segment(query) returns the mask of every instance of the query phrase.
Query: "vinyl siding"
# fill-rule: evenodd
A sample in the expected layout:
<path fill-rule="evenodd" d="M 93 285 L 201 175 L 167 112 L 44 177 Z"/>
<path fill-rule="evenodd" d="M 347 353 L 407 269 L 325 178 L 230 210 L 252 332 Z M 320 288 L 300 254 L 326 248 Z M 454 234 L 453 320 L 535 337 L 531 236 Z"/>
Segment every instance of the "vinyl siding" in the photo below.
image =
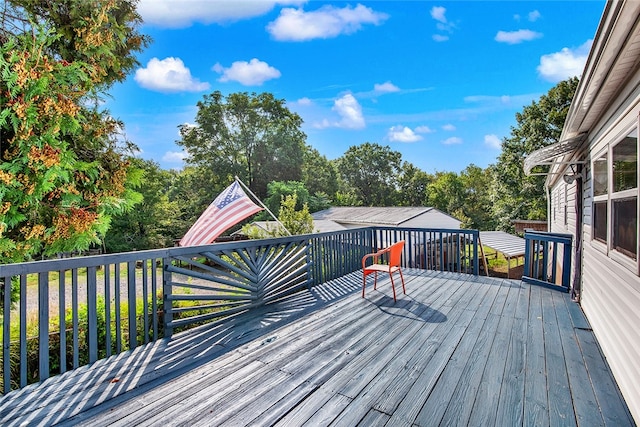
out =
<path fill-rule="evenodd" d="M 581 298 L 581 305 L 587 316 L 621 390 L 635 419 L 640 421 L 640 356 L 640 297 L 640 279 L 628 269 L 613 260 L 590 244 L 584 246 L 583 279 L 583 286 Z M 585 239 L 591 228 L 585 227 Z"/>
<path fill-rule="evenodd" d="M 581 305 L 591 325 L 623 395 L 636 421 L 640 421 L 640 326 L 640 279 L 637 274 L 637 262 L 616 252 L 610 253 L 606 244 L 592 240 L 592 184 L 591 161 L 606 151 L 608 146 L 621 140 L 638 120 L 640 94 L 637 89 L 632 91 L 624 90 L 633 97 L 620 99 L 615 107 L 610 110 L 592 130 L 589 139 L 589 153 L 585 170 L 584 193 L 582 273 Z"/>

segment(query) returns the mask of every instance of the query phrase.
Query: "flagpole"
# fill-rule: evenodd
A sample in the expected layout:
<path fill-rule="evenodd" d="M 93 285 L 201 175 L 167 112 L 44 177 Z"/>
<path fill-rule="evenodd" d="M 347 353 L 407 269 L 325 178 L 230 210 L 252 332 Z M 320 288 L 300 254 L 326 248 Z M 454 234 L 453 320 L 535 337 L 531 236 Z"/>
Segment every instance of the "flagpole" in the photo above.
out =
<path fill-rule="evenodd" d="M 254 197 L 254 199 L 258 201 L 258 202 L 274 219 L 287 233 L 290 237 L 292 235 L 289 231 L 278 219 L 260 199 L 241 181 L 237 175 L 236 174 L 235 179 L 235 180 Z"/>

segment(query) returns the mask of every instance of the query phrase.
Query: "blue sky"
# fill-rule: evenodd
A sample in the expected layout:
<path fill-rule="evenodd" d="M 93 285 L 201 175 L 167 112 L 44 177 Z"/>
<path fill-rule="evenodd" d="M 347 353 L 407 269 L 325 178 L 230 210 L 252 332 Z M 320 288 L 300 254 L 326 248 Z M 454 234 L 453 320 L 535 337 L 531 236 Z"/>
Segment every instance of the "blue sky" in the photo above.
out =
<path fill-rule="evenodd" d="M 184 154 L 176 143 L 179 124 L 194 122 L 198 100 L 217 89 L 224 94 L 239 92 L 270 92 L 303 118 L 307 143 L 332 160 L 341 156 L 349 147 L 367 142 L 387 145 L 425 172 L 460 171 L 472 163 L 484 168 L 495 161 L 500 152 L 500 142 L 516 124 L 514 115 L 566 77 L 581 75 L 605 2 L 601 1 L 446 1 L 364 1 L 360 2 L 274 1 L 141 0 L 138 8 L 145 22 L 142 32 L 154 38 L 152 44 L 138 57 L 142 66 L 111 90 L 105 107 L 125 124 L 125 136 L 139 147 L 141 157 L 157 161 L 165 169 L 182 167 Z"/>

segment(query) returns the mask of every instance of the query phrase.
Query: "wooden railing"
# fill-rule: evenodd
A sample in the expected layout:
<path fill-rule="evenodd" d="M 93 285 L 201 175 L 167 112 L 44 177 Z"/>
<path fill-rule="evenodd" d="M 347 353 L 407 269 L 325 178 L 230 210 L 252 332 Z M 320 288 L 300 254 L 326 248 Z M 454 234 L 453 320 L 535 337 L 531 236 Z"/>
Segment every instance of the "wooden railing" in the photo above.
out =
<path fill-rule="evenodd" d="M 570 288 L 571 260 L 572 242 L 572 235 L 568 234 L 564 234 L 541 232 L 530 232 L 525 233 L 525 262 L 522 280 L 526 282 L 553 288 L 560 288 L 564 291 L 568 292 Z"/>
<path fill-rule="evenodd" d="M 361 259 L 365 254 L 399 240 L 406 240 L 402 263 L 406 267 L 478 274 L 478 232 L 474 230 L 440 230 L 397 228 L 361 228 L 337 232 L 269 239 L 232 242 L 193 247 L 176 248 L 0 265 L 0 283 L 2 291 L 2 337 L 1 389 L 4 393 L 136 347 L 164 337 L 170 337 L 174 332 L 202 324 L 219 324 L 240 313 L 279 301 L 304 289 L 348 274 L 361 269 Z M 12 287 L 19 295 L 12 307 L 11 296 Z"/>

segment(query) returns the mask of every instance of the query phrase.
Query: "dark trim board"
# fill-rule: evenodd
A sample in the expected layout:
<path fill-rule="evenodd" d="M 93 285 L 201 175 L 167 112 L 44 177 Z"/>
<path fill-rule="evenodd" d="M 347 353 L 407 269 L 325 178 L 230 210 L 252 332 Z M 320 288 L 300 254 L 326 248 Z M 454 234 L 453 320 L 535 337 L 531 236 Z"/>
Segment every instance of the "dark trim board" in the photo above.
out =
<path fill-rule="evenodd" d="M 228 324 L 185 333 L 50 379 L 41 384 L 16 391 L 0 399 L 0 425 L 194 425 L 415 425 L 419 426 L 444 425 L 633 425 L 632 419 L 579 307 L 564 293 L 512 280 L 405 269 L 407 295 L 400 293 L 395 304 L 388 279 L 381 276 L 376 292 L 369 286 L 366 299 L 361 297 L 361 275 L 356 273 L 337 279 L 262 310 L 238 316 Z"/>

